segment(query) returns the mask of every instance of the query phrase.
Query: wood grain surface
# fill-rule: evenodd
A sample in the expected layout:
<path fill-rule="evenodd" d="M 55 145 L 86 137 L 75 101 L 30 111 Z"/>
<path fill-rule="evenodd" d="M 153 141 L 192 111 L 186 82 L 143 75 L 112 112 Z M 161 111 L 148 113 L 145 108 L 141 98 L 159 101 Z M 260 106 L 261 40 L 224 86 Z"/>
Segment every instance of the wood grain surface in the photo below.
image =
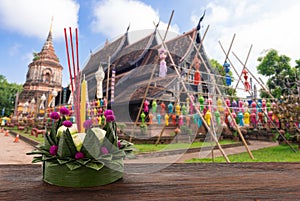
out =
<path fill-rule="evenodd" d="M 200 163 L 196 164 L 126 164 L 124 178 L 114 183 L 104 186 L 89 188 L 71 188 L 52 186 L 42 181 L 42 169 L 41 165 L 0 165 L 0 200 L 61 200 L 65 201 L 72 200 L 157 200 L 264 200 L 300 200 L 300 163 L 233 163 L 229 164 L 209 163 L 207 164 Z"/>

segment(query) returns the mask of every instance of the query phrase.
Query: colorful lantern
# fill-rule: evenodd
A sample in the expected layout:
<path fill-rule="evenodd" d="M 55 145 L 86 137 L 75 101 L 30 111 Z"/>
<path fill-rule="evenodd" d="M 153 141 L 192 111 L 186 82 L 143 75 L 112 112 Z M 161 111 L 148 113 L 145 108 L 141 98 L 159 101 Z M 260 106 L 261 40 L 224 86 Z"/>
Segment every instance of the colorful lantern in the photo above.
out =
<path fill-rule="evenodd" d="M 148 117 L 149 115 L 149 124 L 153 124 L 153 114 L 151 113 L 149 113 Z"/>
<path fill-rule="evenodd" d="M 220 113 L 217 109 L 214 114 L 215 114 L 215 118 L 216 118 L 217 125 L 221 125 Z"/>
<path fill-rule="evenodd" d="M 233 100 L 231 105 L 234 112 L 237 113 L 238 111 L 237 104 L 236 100 Z"/>
<path fill-rule="evenodd" d="M 180 112 L 181 107 L 179 103 L 177 103 L 175 107 L 175 112 L 177 116 L 179 116 L 181 112 L 181 110 Z"/>
<path fill-rule="evenodd" d="M 165 125 L 168 126 L 169 124 L 169 116 L 166 112 L 165 117 Z"/>
<path fill-rule="evenodd" d="M 248 72 L 245 68 L 242 72 L 244 75 L 245 82 L 244 80 L 245 91 L 249 91 L 250 89 L 250 83 L 248 81 Z"/>
<path fill-rule="evenodd" d="M 146 100 L 145 100 L 143 105 L 144 107 L 144 111 L 145 113 L 149 112 L 149 102 Z"/>
<path fill-rule="evenodd" d="M 179 116 L 178 125 L 181 126 L 183 125 L 183 115 L 181 115 Z"/>
<path fill-rule="evenodd" d="M 155 115 L 157 108 L 157 103 L 155 99 L 152 101 L 152 111 Z"/>
<path fill-rule="evenodd" d="M 204 107 L 204 97 L 203 96 L 199 96 L 198 100 L 200 104 L 200 111 L 203 111 Z"/>
<path fill-rule="evenodd" d="M 161 123 L 161 116 L 158 112 L 157 117 L 158 125 L 162 124 Z"/>
<path fill-rule="evenodd" d="M 140 118 L 141 116 L 142 122 L 143 125 L 145 122 L 145 118 L 146 116 L 144 112 L 142 112 Z"/>
<path fill-rule="evenodd" d="M 166 106 L 163 101 L 160 105 L 161 111 L 160 110 L 161 114 L 162 116 L 165 112 Z"/>
<path fill-rule="evenodd" d="M 221 98 L 218 98 L 217 101 L 217 108 L 219 112 L 223 112 L 224 110 L 223 105 L 222 107 L 222 102 Z"/>
<path fill-rule="evenodd" d="M 244 126 L 244 124 L 243 120 L 244 116 L 242 112 L 240 111 L 238 114 L 239 121 L 239 125 L 242 126 Z"/>
<path fill-rule="evenodd" d="M 166 56 L 166 51 L 163 46 L 158 50 L 160 59 L 160 64 L 159 77 L 165 77 L 167 73 L 167 68 L 165 58 L 166 60 L 167 54 Z"/>
<path fill-rule="evenodd" d="M 250 116 L 251 120 L 251 123 L 253 127 L 256 127 L 257 122 L 256 119 L 256 113 L 254 113 L 252 112 Z"/>
<path fill-rule="evenodd" d="M 173 104 L 170 102 L 168 105 L 168 112 L 170 115 L 173 111 Z"/>
<path fill-rule="evenodd" d="M 188 114 L 190 111 L 190 101 L 188 97 L 186 99 L 186 108 Z"/>
<path fill-rule="evenodd" d="M 232 85 L 231 84 L 231 78 L 229 73 L 230 71 L 230 64 L 225 61 L 225 63 L 223 65 L 226 75 L 225 78 L 227 87 L 228 86 Z"/>
<path fill-rule="evenodd" d="M 209 127 L 211 124 L 211 114 L 210 110 L 207 110 L 204 116 L 206 122 Z"/>
<path fill-rule="evenodd" d="M 249 126 L 250 124 L 250 114 L 247 110 L 244 114 L 244 124 L 245 126 Z"/>
<path fill-rule="evenodd" d="M 199 70 L 200 66 L 200 62 L 198 58 L 196 56 L 194 59 L 194 66 L 195 70 L 194 77 L 194 84 L 197 85 L 200 83 L 201 79 L 200 71 Z"/>

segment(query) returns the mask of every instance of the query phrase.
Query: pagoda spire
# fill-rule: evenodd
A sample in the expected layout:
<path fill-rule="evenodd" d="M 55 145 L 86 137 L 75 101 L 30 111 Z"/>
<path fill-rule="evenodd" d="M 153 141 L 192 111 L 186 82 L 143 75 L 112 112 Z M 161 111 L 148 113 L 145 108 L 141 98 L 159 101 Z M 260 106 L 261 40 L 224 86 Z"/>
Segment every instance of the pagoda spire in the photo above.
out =
<path fill-rule="evenodd" d="M 54 19 L 52 15 L 52 17 L 50 27 L 47 39 L 44 44 L 42 49 L 40 53 L 39 53 L 41 57 L 44 57 L 51 58 L 57 61 L 58 63 L 58 58 L 55 53 L 55 51 L 53 45 L 52 33 L 53 27 L 53 21 Z"/>
<path fill-rule="evenodd" d="M 51 22 L 49 32 L 47 39 L 47 41 L 52 41 L 52 37 L 53 27 L 53 22 L 54 18 L 52 15 Z"/>

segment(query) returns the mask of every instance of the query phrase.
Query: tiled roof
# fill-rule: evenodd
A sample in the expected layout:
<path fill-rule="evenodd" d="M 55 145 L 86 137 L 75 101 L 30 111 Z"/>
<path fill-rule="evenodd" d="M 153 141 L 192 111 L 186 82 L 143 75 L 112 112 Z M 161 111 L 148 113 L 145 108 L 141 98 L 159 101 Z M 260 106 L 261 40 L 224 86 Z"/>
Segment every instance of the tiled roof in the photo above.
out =
<path fill-rule="evenodd" d="M 155 36 L 156 31 L 154 31 L 154 32 L 140 40 L 122 49 L 118 55 L 118 57 L 113 63 L 113 64 L 117 69 L 115 70 L 119 71 L 122 71 L 121 67 L 122 68 L 127 68 L 139 62 L 151 47 L 152 47 L 158 44 L 157 43 Z"/>
<path fill-rule="evenodd" d="M 110 59 L 112 63 L 115 59 L 118 53 L 127 45 L 128 45 L 128 33 L 125 33 L 124 35 L 120 37 L 116 40 L 106 45 L 95 53 L 90 55 L 90 57 L 87 63 L 82 71 L 82 73 L 88 76 L 89 75 L 97 71 L 100 63 L 107 63 L 110 55 Z"/>

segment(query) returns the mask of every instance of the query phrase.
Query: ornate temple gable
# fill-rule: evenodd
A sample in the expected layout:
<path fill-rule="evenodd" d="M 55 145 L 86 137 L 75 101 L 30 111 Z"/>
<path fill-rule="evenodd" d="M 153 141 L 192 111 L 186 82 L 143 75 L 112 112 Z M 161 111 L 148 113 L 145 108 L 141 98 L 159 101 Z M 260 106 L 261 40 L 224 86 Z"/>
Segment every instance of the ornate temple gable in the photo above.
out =
<path fill-rule="evenodd" d="M 57 91 L 60 91 L 62 86 L 62 72 L 63 68 L 59 61 L 54 48 L 52 40 L 52 24 L 47 38 L 43 46 L 41 51 L 38 53 L 34 53 L 34 57 L 32 62 L 28 66 L 28 71 L 26 75 L 26 81 L 23 86 L 23 90 L 19 97 L 19 103 L 21 104 L 27 101 L 29 101 L 34 97 L 35 99 L 40 98 L 41 94 L 51 91 L 54 89 Z"/>
<path fill-rule="evenodd" d="M 104 71 L 107 71 L 107 63 L 110 56 L 110 61 L 112 64 L 117 57 L 120 51 L 128 45 L 128 29 L 125 34 L 114 41 L 110 43 L 107 40 L 104 47 L 96 52 L 97 53 L 91 54 L 91 55 L 87 63 L 83 69 L 81 74 L 84 74 L 87 81 L 89 99 L 93 99 L 95 98 L 96 90 L 96 85 L 97 83 L 95 77 L 95 73 L 98 69 L 100 63 L 106 65 L 103 65 L 104 69 Z"/>
<path fill-rule="evenodd" d="M 115 59 L 117 55 L 124 47 L 128 45 L 128 33 L 126 32 L 125 34 L 116 40 L 110 43 L 106 42 L 106 44 L 103 48 L 99 50 L 95 53 L 90 55 L 90 57 L 87 63 L 84 68 L 83 67 L 82 73 L 85 74 L 87 79 L 89 79 L 89 75 L 90 75 L 97 71 L 100 63 L 107 63 L 108 61 L 109 55 L 112 63 Z"/>
<path fill-rule="evenodd" d="M 192 51 L 194 47 L 192 42 L 195 42 L 196 34 L 197 30 L 196 29 L 192 29 L 192 30 L 170 40 L 166 42 L 165 43 L 169 51 L 170 52 L 175 63 L 176 64 L 178 65 L 188 57 Z M 161 46 L 163 44 L 159 44 L 152 48 L 151 49 L 151 50 L 143 62 L 142 65 L 153 64 L 157 63 L 158 59 L 158 50 Z M 170 64 L 170 59 L 168 56 L 165 61 Z"/>
<path fill-rule="evenodd" d="M 124 46 L 114 53 L 111 57 L 111 66 L 115 66 L 117 71 L 116 82 L 127 72 L 137 67 L 143 61 L 144 57 L 150 48 L 157 45 L 157 41 L 155 37 L 156 30 L 155 28 L 154 32 L 147 36 L 134 43 L 127 46 Z M 89 98 L 94 99 L 96 91 L 96 80 L 94 74 L 98 68 L 100 63 L 106 63 L 108 60 L 99 60 L 104 57 L 104 54 L 108 58 L 109 54 L 108 47 L 117 42 L 120 38 L 112 43 L 107 45 L 102 49 L 98 52 L 97 51 L 98 58 L 94 57 L 92 61 L 92 56 L 90 59 L 87 66 L 84 68 L 83 72 L 86 76 L 88 82 Z M 93 71 L 87 70 L 88 66 L 91 70 L 91 63 L 94 62 Z M 106 76 L 107 74 L 107 66 L 105 66 L 104 69 Z M 106 92 L 106 85 L 102 87 L 104 87 L 104 92 Z M 105 77 L 104 82 L 105 83 L 107 82 Z M 127 33 L 126 36 L 127 38 Z"/>
<path fill-rule="evenodd" d="M 149 35 L 130 45 L 123 49 L 118 55 L 118 57 L 113 64 L 116 68 L 117 73 L 122 73 L 132 69 L 132 67 L 134 68 L 140 64 L 140 60 L 142 60 L 149 49 L 158 44 L 155 36 L 156 34 L 156 30 L 155 28 L 154 32 Z"/>

